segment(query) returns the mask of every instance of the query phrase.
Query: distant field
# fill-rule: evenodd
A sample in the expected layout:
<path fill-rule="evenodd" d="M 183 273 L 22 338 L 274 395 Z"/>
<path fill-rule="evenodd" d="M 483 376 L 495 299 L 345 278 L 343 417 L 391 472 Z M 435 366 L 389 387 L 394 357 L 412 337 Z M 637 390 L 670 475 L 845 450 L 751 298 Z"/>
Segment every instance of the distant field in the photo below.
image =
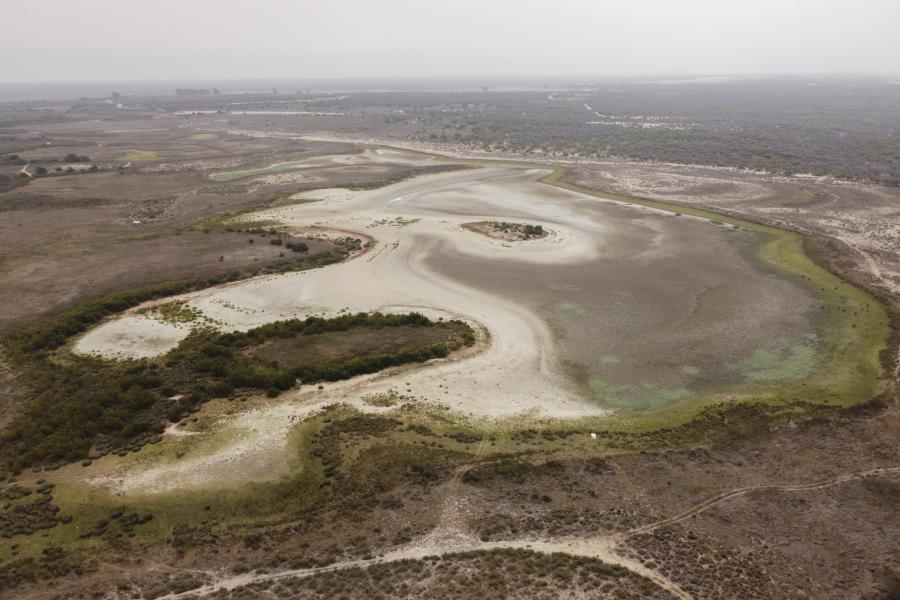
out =
<path fill-rule="evenodd" d="M 129 149 L 122 157 L 122 160 L 135 161 L 146 161 L 159 159 L 161 157 L 159 152 L 154 150 Z"/>
<path fill-rule="evenodd" d="M 461 92 L 361 92 L 323 105 L 357 114 L 362 120 L 332 119 L 310 125 L 314 130 L 326 128 L 358 135 L 383 134 L 391 138 L 464 145 L 483 150 L 521 153 L 534 156 L 611 157 L 759 170 L 782 174 L 808 174 L 900 184 L 900 136 L 895 125 L 900 121 L 900 84 L 880 78 L 771 78 L 741 79 L 714 83 L 609 81 L 578 85 L 569 90 Z"/>

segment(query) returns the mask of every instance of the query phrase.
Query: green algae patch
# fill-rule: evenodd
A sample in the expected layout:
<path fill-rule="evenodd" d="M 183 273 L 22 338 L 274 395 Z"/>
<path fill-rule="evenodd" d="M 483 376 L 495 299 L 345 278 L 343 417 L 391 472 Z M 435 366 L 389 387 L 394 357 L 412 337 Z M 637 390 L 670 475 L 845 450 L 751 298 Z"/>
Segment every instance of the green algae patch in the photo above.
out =
<path fill-rule="evenodd" d="M 651 410 L 662 408 L 687 398 L 692 393 L 686 388 L 665 388 L 652 383 L 632 384 L 617 384 L 598 377 L 591 377 L 588 382 L 593 398 L 608 407 L 618 409 Z"/>
<path fill-rule="evenodd" d="M 752 354 L 738 363 L 736 367 L 747 381 L 764 382 L 779 381 L 791 379 L 798 380 L 808 377 L 815 368 L 816 360 L 816 352 L 814 348 L 805 344 L 797 344 L 789 345 L 782 340 L 764 348 L 755 350 Z"/>
<path fill-rule="evenodd" d="M 582 316 L 588 313 L 588 310 L 580 304 L 566 301 L 558 303 L 555 310 L 558 315 L 564 317 L 573 317 Z"/>

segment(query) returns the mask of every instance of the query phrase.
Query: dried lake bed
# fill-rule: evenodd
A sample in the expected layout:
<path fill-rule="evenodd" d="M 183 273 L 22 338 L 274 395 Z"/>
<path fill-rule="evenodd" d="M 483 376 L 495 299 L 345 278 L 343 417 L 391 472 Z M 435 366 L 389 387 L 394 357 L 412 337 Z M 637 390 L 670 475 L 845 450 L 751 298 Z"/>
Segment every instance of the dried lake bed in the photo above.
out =
<path fill-rule="evenodd" d="M 477 348 L 449 358 L 319 386 L 304 384 L 245 414 L 224 417 L 205 442 L 190 447 L 178 462 L 126 464 L 95 479 L 95 483 L 126 493 L 162 492 L 188 486 L 214 486 L 243 472 L 267 479 L 284 466 L 284 450 L 293 428 L 328 405 L 345 404 L 363 412 L 385 412 L 366 401 L 373 396 L 402 393 L 428 410 L 446 410 L 466 422 L 579 419 L 597 424 L 611 416 L 662 414 L 682 407 L 752 397 L 805 398 L 836 381 L 870 397 L 878 380 L 865 376 L 873 356 L 853 351 L 861 363 L 833 367 L 845 347 L 871 345 L 863 328 L 836 336 L 832 330 L 847 325 L 845 316 L 832 310 L 835 302 L 856 314 L 866 309 L 866 296 L 853 288 L 826 288 L 837 280 L 805 259 L 797 238 L 780 238 L 769 230 L 697 213 L 685 214 L 550 184 L 550 169 L 521 166 L 483 166 L 469 170 L 426 175 L 373 190 L 321 189 L 302 194 L 299 202 L 243 216 L 246 221 L 276 223 L 290 232 L 355 232 L 372 240 L 367 250 L 342 263 L 307 271 L 263 276 L 191 293 L 175 298 L 223 330 L 245 330 L 278 320 L 370 311 L 422 313 L 432 318 L 462 318 L 482 332 Z M 73 346 L 76 352 L 114 358 L 163 356 L 189 334 L 191 327 L 168 325 L 137 308 L 87 331 Z M 517 241 L 498 239 L 468 229 L 466 224 L 495 220 L 542 226 L 547 236 Z"/>
<path fill-rule="evenodd" d="M 297 232 L 313 227 L 365 233 L 377 240 L 369 252 L 346 263 L 307 272 L 268 276 L 193 293 L 180 298 L 225 329 L 245 330 L 275 320 L 352 311 L 420 311 L 466 319 L 485 328 L 491 341 L 481 354 L 415 375 L 415 388 L 429 398 L 473 415 L 506 416 L 532 410 L 544 416 L 601 413 L 609 409 L 662 407 L 703 391 L 720 391 L 749 382 L 773 382 L 804 379 L 816 364 L 819 300 L 798 280 L 785 276 L 759 258 L 760 234 L 728 224 L 580 194 L 541 182 L 548 172 L 540 169 L 495 167 L 426 176 L 372 191 L 318 190 L 304 195 L 319 201 L 250 214 L 247 219 L 280 223 Z M 130 313 L 97 327 L 78 341 L 76 351 L 111 356 L 145 357 L 172 349 L 189 330 Z M 551 232 L 546 238 L 511 242 L 484 237 L 461 226 L 474 220 L 502 220 L 539 224 Z M 440 381 L 440 394 L 424 393 Z"/>

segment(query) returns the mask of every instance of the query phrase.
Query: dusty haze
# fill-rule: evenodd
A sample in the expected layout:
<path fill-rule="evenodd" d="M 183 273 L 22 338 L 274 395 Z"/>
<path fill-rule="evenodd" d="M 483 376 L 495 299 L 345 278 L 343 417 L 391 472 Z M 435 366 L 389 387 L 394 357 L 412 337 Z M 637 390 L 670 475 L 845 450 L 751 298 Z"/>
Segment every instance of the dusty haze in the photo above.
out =
<path fill-rule="evenodd" d="M 603 0 L 516 0 L 433 2 L 345 0 L 339 3 L 274 0 L 233 4 L 210 0 L 140 3 L 94 0 L 78 4 L 51 0 L 15 5 L 15 20 L 23 26 L 5 28 L 0 50 L 9 59 L 0 73 L 0 82 L 31 81 L 327 77 L 422 77 L 656 74 L 841 73 L 900 73 L 900 4 L 893 0 L 867 0 L 851 3 L 810 0 L 763 0 L 735 3 L 712 0 L 638 0 L 630 2 Z"/>

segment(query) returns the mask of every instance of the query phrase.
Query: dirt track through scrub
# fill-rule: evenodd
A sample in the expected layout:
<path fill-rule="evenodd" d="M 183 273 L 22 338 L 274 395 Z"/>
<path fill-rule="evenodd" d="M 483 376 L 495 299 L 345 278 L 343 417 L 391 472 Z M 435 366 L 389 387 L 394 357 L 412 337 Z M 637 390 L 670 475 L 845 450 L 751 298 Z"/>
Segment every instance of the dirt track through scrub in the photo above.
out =
<path fill-rule="evenodd" d="M 760 485 L 737 488 L 706 500 L 675 516 L 640 527 L 630 530 L 623 535 L 623 539 L 637 535 L 651 532 L 662 527 L 683 521 L 712 507 L 724 501 L 756 492 L 772 491 L 779 492 L 794 492 L 807 491 L 825 488 L 855 480 L 892 474 L 900 472 L 900 467 L 892 468 L 879 468 L 851 473 L 809 484 L 789 485 Z"/>
<path fill-rule="evenodd" d="M 880 468 L 854 472 L 807 484 L 746 486 L 724 492 L 697 504 L 677 515 L 620 533 L 607 535 L 550 539 L 531 539 L 485 542 L 476 539 L 466 527 L 464 515 L 466 500 L 460 481 L 461 476 L 468 467 L 462 467 L 444 487 L 441 520 L 433 531 L 417 540 L 377 558 L 344 561 L 321 567 L 289 570 L 260 574 L 248 573 L 230 577 L 221 577 L 212 572 L 206 574 L 221 578 L 213 583 L 188 592 L 164 596 L 161 600 L 206 596 L 221 590 L 229 590 L 248 585 L 279 581 L 286 579 L 311 577 L 318 574 L 352 568 L 364 568 L 374 565 L 409 559 L 422 559 L 427 556 L 450 556 L 463 552 L 505 549 L 518 549 L 547 554 L 560 553 L 597 559 L 609 564 L 621 566 L 651 581 L 680 599 L 689 600 L 693 597 L 662 574 L 618 553 L 617 548 L 632 537 L 685 520 L 714 506 L 740 496 L 763 491 L 791 493 L 822 489 L 848 482 L 900 473 L 900 467 Z"/>

